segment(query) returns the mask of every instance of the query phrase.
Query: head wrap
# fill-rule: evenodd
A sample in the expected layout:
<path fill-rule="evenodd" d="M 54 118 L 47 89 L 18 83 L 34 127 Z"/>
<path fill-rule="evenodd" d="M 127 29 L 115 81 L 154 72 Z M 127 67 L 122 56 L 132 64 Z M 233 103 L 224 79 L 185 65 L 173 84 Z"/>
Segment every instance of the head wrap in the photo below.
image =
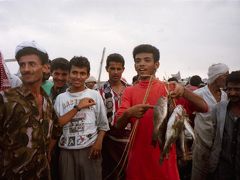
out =
<path fill-rule="evenodd" d="M 214 82 L 218 77 L 228 72 L 229 70 L 228 66 L 222 63 L 217 63 L 219 64 L 214 64 L 209 67 L 208 70 L 208 82 L 206 83 L 210 84 Z"/>
<path fill-rule="evenodd" d="M 92 82 L 96 82 L 96 81 L 95 77 L 91 76 L 85 81 L 85 83 Z"/>
<path fill-rule="evenodd" d="M 0 52 L 0 91 L 7 89 L 11 87 L 9 79 L 9 74 L 10 74 L 8 69 L 6 65 L 3 57 L 1 51 Z"/>

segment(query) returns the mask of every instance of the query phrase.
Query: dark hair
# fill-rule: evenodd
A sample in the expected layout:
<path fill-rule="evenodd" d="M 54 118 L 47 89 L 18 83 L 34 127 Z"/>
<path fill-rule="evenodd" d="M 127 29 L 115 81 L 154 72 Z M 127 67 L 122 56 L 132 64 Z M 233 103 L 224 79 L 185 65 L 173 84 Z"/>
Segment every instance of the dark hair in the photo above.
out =
<path fill-rule="evenodd" d="M 226 80 L 226 84 L 231 83 L 240 83 L 240 71 L 232 71 L 228 76 Z"/>
<path fill-rule="evenodd" d="M 51 72 L 52 72 L 57 69 L 60 69 L 64 71 L 69 71 L 69 61 L 67 59 L 59 57 L 60 58 L 56 58 L 52 60 L 50 66 L 51 64 Z"/>
<path fill-rule="evenodd" d="M 36 55 L 41 59 L 42 64 L 46 64 L 50 61 L 49 60 L 48 54 L 40 51 L 35 48 L 31 47 L 26 47 L 20 50 L 16 53 L 15 57 L 17 60 L 18 62 L 19 60 L 22 56 L 35 54 Z"/>
<path fill-rule="evenodd" d="M 168 79 L 168 82 L 173 81 L 178 82 L 178 79 L 176 77 L 172 77 Z"/>
<path fill-rule="evenodd" d="M 136 76 L 133 76 L 132 80 L 132 84 L 133 84 L 138 81 L 139 77 L 139 75 L 134 75 Z"/>
<path fill-rule="evenodd" d="M 87 68 L 87 72 L 89 75 L 90 71 L 90 63 L 86 57 L 81 56 L 77 57 L 79 56 L 74 56 L 70 61 L 70 62 L 69 66 L 70 64 L 69 70 L 71 70 L 72 66 L 76 66 L 80 68 L 82 68 L 86 67 Z"/>
<path fill-rule="evenodd" d="M 197 75 L 195 75 L 191 77 L 189 82 L 190 84 L 190 85 L 199 87 L 201 83 L 202 84 L 203 83 L 201 77 Z"/>
<path fill-rule="evenodd" d="M 121 63 L 124 68 L 125 62 L 123 56 L 117 53 L 112 53 L 114 54 L 110 54 L 107 58 L 106 63 L 106 68 L 109 67 L 110 62 L 116 62 Z"/>
<path fill-rule="evenodd" d="M 133 51 L 133 58 L 135 59 L 136 54 L 143 53 L 152 53 L 153 55 L 154 60 L 155 62 L 159 61 L 160 57 L 160 53 L 158 49 L 155 47 L 149 44 L 142 44 L 137 46 L 136 46 Z"/>

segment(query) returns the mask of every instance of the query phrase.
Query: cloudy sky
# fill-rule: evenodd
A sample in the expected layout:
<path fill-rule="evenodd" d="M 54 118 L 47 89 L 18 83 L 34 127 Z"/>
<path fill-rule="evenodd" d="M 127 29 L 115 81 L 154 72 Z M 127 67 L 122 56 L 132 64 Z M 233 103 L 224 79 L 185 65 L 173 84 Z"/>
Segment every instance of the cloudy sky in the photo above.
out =
<path fill-rule="evenodd" d="M 36 40 L 40 45 L 46 49 L 51 59 L 58 57 L 64 57 L 70 60 L 74 55 L 78 56 L 80 55 L 85 56 L 90 60 L 91 66 L 91 75 L 98 76 L 103 47 L 107 47 L 105 57 L 111 53 L 119 53 L 124 56 L 126 63 L 126 67 L 123 76 L 130 82 L 135 73 L 132 55 L 132 49 L 137 45 L 144 43 L 148 43 L 158 47 L 161 53 L 160 67 L 156 75 L 163 80 L 163 76 L 168 77 L 180 71 L 183 78 L 197 74 L 204 78 L 207 78 L 207 69 L 211 64 L 221 62 L 227 64 L 231 70 L 240 70 L 240 0 L 50 0 L 46 1 L 42 0 L 0 0 L 0 49 L 6 59 L 13 58 L 16 45 L 25 40 Z M 17 63 L 7 63 L 13 73 L 17 71 L 18 67 Z M 103 67 L 102 80 L 107 80 L 108 76 Z"/>

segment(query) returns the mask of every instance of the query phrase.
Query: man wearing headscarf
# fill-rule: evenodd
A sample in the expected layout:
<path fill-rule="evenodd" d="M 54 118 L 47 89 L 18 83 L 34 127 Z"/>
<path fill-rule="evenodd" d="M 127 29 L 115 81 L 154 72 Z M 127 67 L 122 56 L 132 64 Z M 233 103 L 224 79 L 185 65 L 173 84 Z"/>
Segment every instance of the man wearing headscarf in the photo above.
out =
<path fill-rule="evenodd" d="M 6 89 L 16 87 L 22 84 L 22 81 L 15 75 L 10 73 L 10 72 L 6 65 L 5 61 L 1 52 L 0 50 L 0 91 L 2 91 Z"/>
<path fill-rule="evenodd" d="M 195 123 L 194 128 L 196 139 L 194 144 L 193 155 L 192 176 L 191 180 L 202 180 L 207 179 L 209 171 L 209 161 L 210 151 L 213 144 L 213 140 L 214 132 L 213 122 L 211 116 L 211 112 L 214 106 L 219 102 L 227 100 L 227 96 L 225 92 L 221 89 L 225 87 L 227 75 L 229 74 L 229 70 L 228 66 L 222 63 L 220 63 L 211 65 L 208 69 L 208 80 L 207 85 L 194 91 L 194 92 L 202 97 L 207 102 L 209 111 L 206 113 L 196 113 L 196 118 L 195 116 L 194 123 Z"/>

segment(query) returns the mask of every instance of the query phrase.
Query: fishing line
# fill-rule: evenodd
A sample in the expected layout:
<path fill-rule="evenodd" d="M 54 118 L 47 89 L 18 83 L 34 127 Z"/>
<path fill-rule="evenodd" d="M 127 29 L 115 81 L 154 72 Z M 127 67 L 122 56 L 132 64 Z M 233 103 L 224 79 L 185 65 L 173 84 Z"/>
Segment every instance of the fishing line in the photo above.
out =
<path fill-rule="evenodd" d="M 104 180 L 107 180 L 116 170 L 120 165 L 122 163 L 121 169 L 120 170 L 117 176 L 118 176 L 118 180 L 127 162 L 128 157 L 130 149 L 132 148 L 135 137 L 136 131 L 139 123 L 139 119 L 136 119 L 136 120 L 132 129 L 129 137 L 129 141 L 127 143 L 125 147 L 122 155 L 118 163 L 113 170 Z M 145 95 L 143 99 L 143 104 L 145 104 L 149 95 L 150 91 L 152 85 L 153 77 L 154 76 L 150 75 L 150 79 L 149 82 Z M 123 164 L 122 162 L 123 160 Z"/>

